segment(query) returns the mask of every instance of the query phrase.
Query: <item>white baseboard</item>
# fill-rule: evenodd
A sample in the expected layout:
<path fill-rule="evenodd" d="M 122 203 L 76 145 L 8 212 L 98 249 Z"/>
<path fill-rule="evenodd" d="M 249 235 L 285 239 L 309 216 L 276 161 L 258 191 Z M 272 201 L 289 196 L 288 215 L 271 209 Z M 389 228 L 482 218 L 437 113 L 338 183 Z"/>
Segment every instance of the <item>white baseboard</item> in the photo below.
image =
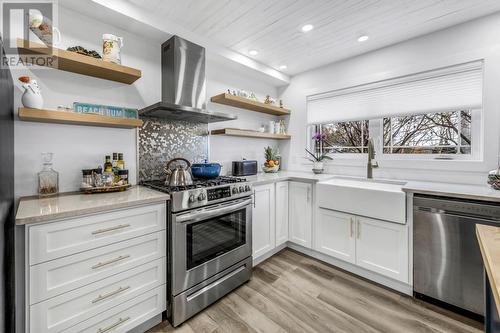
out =
<path fill-rule="evenodd" d="M 319 260 L 340 268 L 344 270 L 362 277 L 407 295 L 412 296 L 413 294 L 413 286 L 384 276 L 357 266 L 313 250 L 287 241 L 286 243 L 282 244 L 270 251 L 258 257 L 253 259 L 253 267 L 268 259 L 287 247 Z"/>
<path fill-rule="evenodd" d="M 272 250 L 263 254 L 256 258 L 253 258 L 253 266 L 255 266 L 266 260 L 285 248 L 286 248 L 288 243 L 286 242 L 278 246 Z"/>
<path fill-rule="evenodd" d="M 141 324 L 132 329 L 133 330 L 128 331 L 128 333 L 141 333 L 145 332 L 150 329 L 159 324 L 162 322 L 162 313 L 160 313 Z"/>

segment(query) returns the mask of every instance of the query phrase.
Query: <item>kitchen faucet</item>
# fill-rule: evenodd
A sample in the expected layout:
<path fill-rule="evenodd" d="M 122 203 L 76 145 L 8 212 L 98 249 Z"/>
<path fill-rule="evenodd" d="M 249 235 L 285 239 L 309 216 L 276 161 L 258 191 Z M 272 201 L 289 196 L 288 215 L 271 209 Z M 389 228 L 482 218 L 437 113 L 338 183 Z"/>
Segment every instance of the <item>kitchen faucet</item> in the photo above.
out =
<path fill-rule="evenodd" d="M 375 161 L 371 161 L 375 159 L 375 152 L 373 140 L 372 138 L 369 138 L 368 143 L 368 153 L 367 172 L 367 178 L 372 180 L 373 176 L 373 168 L 378 168 L 378 163 Z"/>

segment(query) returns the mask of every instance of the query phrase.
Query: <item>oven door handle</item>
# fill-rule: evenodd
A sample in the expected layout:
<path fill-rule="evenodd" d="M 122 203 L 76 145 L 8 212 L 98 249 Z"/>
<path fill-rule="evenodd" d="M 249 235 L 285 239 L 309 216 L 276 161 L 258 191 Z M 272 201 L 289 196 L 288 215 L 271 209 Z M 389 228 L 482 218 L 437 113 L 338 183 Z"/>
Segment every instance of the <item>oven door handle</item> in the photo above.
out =
<path fill-rule="evenodd" d="M 199 210 L 178 215 L 175 218 L 176 223 L 184 223 L 186 222 L 193 223 L 213 217 L 223 215 L 234 211 L 244 207 L 252 204 L 252 199 L 247 199 L 234 204 L 230 204 L 223 206 L 218 206 L 201 210 Z"/>

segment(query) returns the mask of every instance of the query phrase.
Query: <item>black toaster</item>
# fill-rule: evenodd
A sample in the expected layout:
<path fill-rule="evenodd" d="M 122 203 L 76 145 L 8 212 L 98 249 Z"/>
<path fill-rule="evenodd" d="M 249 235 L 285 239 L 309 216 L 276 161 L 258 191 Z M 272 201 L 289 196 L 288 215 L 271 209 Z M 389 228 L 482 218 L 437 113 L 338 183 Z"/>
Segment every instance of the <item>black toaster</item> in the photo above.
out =
<path fill-rule="evenodd" d="M 240 161 L 233 161 L 232 164 L 232 175 L 235 176 L 243 176 L 256 175 L 258 171 L 258 162 L 255 160 L 244 160 Z"/>

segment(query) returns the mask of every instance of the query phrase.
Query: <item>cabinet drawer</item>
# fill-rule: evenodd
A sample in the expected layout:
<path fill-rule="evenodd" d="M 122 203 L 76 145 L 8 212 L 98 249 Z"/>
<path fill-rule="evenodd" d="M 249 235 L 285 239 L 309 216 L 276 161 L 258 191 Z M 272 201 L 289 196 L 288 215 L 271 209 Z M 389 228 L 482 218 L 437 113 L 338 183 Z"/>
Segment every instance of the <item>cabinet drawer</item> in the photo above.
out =
<path fill-rule="evenodd" d="M 36 264 L 114 243 L 165 229 L 166 221 L 166 204 L 155 204 L 88 216 L 71 219 L 29 227 L 29 239 L 30 243 L 29 258 L 30 265 Z"/>
<path fill-rule="evenodd" d="M 81 287 L 148 262 L 165 256 L 166 250 L 166 235 L 164 230 L 162 231 L 135 238 L 96 249 L 36 265 L 30 267 L 29 281 L 30 291 L 30 305 L 46 299 Z"/>
<path fill-rule="evenodd" d="M 160 287 L 147 292 L 137 297 L 99 314 L 86 321 L 80 323 L 63 331 L 65 333 L 84 333 L 109 332 L 118 333 L 127 332 L 146 321 L 163 312 L 166 308 L 166 289 L 164 285 Z"/>
<path fill-rule="evenodd" d="M 134 298 L 149 290 L 159 287 L 167 282 L 165 273 L 166 263 L 166 258 L 164 257 L 134 268 L 127 271 L 107 278 L 83 287 L 36 304 L 31 306 L 30 311 L 30 332 L 59 332 L 76 324 L 97 315 L 102 312 L 122 303 L 129 299 Z"/>

